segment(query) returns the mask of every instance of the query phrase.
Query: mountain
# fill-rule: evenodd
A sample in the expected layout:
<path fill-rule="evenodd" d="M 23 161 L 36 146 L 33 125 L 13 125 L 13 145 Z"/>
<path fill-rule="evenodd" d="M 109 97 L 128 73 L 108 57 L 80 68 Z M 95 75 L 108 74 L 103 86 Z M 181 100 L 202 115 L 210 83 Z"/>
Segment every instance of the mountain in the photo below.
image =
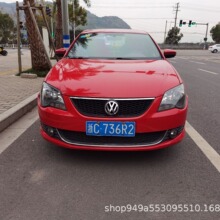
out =
<path fill-rule="evenodd" d="M 10 3 L 0 2 L 0 10 L 2 13 L 6 13 L 16 18 L 16 3 Z"/>
<path fill-rule="evenodd" d="M 109 16 L 99 17 L 94 14 L 90 13 L 92 12 L 87 11 L 87 25 L 83 27 L 80 27 L 80 29 L 87 29 L 106 28 L 115 28 L 130 29 L 131 27 L 124 21 L 120 18 L 116 16 Z M 14 3 L 10 3 L 0 2 L 0 11 L 3 13 L 8 13 L 16 22 L 16 4 Z M 23 12 L 21 12 L 21 15 L 22 19 L 20 20 L 24 20 L 23 17 Z M 21 3 L 20 4 L 21 6 Z"/>
<path fill-rule="evenodd" d="M 88 29 L 105 28 L 114 28 L 131 29 L 131 28 L 125 21 L 120 18 L 116 16 L 109 16 L 99 17 L 95 15 L 88 11 L 87 12 L 87 24 L 84 28 L 84 29 Z"/>

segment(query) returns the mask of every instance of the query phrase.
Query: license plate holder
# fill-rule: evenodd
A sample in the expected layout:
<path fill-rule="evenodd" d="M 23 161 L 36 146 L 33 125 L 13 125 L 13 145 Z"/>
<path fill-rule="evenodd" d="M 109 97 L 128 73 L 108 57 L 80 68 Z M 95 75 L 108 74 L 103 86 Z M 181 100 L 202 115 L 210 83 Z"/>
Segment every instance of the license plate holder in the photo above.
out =
<path fill-rule="evenodd" d="M 135 122 L 118 122 L 100 121 L 87 121 L 86 124 L 86 135 L 95 136 L 109 136 L 128 137 L 134 137 L 135 135 Z"/>

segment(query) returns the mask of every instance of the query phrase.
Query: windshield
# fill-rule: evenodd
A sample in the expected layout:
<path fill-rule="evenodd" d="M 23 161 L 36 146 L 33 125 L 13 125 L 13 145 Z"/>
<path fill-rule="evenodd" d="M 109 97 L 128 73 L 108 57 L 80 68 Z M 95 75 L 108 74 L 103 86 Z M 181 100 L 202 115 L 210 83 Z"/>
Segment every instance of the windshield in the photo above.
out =
<path fill-rule="evenodd" d="M 67 56 L 68 58 L 77 59 L 81 59 L 85 58 L 90 59 L 90 58 L 95 59 L 155 59 L 162 59 L 160 54 L 156 46 L 149 35 L 145 34 L 121 33 L 91 33 L 87 34 L 81 34 L 69 52 Z"/>

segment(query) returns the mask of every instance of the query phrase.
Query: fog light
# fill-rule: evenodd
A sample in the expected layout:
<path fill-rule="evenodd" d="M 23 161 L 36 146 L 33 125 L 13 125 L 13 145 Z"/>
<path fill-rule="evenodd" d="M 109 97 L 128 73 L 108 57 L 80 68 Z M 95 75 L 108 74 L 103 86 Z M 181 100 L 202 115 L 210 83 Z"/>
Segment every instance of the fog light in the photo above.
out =
<path fill-rule="evenodd" d="M 54 134 L 54 129 L 52 127 L 48 127 L 47 130 L 48 135 L 53 136 Z"/>
<path fill-rule="evenodd" d="M 176 137 L 178 133 L 177 129 L 173 129 L 171 130 L 170 131 L 169 136 L 172 140 L 173 139 Z"/>

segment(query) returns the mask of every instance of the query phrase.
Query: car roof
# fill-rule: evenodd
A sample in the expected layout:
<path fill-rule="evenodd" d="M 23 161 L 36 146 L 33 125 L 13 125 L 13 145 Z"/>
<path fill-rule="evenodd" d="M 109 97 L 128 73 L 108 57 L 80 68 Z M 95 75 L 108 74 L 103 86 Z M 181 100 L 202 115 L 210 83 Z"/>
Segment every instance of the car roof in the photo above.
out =
<path fill-rule="evenodd" d="M 131 33 L 135 34 L 133 33 L 140 34 L 149 34 L 146 32 L 141 30 L 127 29 L 89 29 L 87 30 L 83 30 L 85 31 L 81 32 L 81 34 L 90 33 L 95 33 L 93 32 L 98 33 Z"/>

